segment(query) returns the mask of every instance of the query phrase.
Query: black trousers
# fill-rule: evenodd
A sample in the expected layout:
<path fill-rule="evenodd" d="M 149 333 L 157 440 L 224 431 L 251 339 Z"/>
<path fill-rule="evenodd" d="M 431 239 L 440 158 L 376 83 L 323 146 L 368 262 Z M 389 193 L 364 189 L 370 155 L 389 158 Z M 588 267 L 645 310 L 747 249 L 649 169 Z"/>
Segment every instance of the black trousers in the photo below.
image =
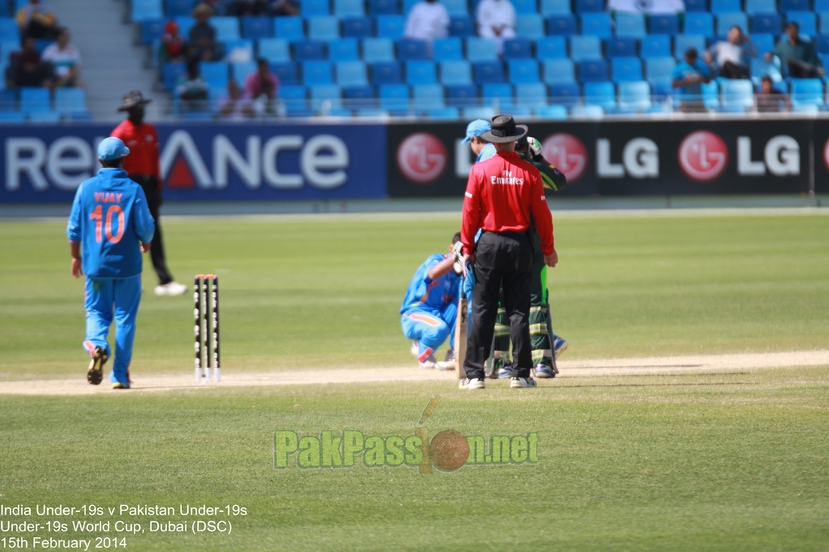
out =
<path fill-rule="evenodd" d="M 160 207 L 162 203 L 161 193 L 157 190 L 157 178 L 143 175 L 130 175 L 131 179 L 141 185 L 147 199 L 149 210 L 155 222 L 155 231 L 150 251 L 152 263 L 159 280 L 161 286 L 173 281 L 173 278 L 168 269 L 166 264 L 160 220 Z"/>
<path fill-rule="evenodd" d="M 503 300 L 510 327 L 510 337 L 513 344 L 513 376 L 529 377 L 532 366 L 532 350 L 529 327 L 531 272 L 533 250 L 528 234 L 499 233 L 483 232 L 476 247 L 474 268 L 476 280 L 472 296 L 472 315 L 464 366 L 468 379 L 484 378 L 484 364 L 490 351 L 498 307 L 499 291 L 503 287 Z"/>

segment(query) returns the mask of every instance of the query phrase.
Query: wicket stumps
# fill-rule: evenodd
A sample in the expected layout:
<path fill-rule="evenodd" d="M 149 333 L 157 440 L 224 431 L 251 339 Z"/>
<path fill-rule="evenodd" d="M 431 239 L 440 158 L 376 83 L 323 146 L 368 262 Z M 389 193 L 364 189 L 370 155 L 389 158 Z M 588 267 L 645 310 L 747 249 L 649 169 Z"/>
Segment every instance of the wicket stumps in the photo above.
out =
<path fill-rule="evenodd" d="M 221 375 L 220 363 L 219 310 L 218 275 L 207 274 L 209 275 L 196 275 L 194 282 L 194 314 L 195 354 L 195 376 L 197 381 L 211 381 L 211 355 L 215 381 L 220 381 Z"/>

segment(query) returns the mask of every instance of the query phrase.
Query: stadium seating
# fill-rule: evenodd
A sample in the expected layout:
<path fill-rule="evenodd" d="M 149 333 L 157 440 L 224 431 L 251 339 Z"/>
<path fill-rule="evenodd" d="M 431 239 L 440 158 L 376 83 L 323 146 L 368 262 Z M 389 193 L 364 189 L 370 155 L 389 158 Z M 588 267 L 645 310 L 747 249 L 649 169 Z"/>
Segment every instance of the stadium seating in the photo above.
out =
<path fill-rule="evenodd" d="M 252 40 L 269 38 L 274 36 L 273 23 L 272 19 L 267 17 L 249 17 L 241 17 L 241 23 L 242 37 L 248 39 L 252 39 Z"/>
<path fill-rule="evenodd" d="M 627 57 L 636 56 L 637 52 L 636 44 L 638 40 L 628 37 L 613 37 L 607 41 L 606 53 L 608 58 Z"/>
<path fill-rule="evenodd" d="M 478 92 L 478 87 L 471 84 L 459 84 L 455 85 L 446 86 L 446 103 L 448 107 L 459 108 L 464 108 L 475 107 L 479 105 Z"/>
<path fill-rule="evenodd" d="M 371 63 L 395 61 L 394 50 L 393 44 L 391 40 L 384 38 L 371 38 L 362 40 L 362 54 L 363 60 L 367 63 Z"/>
<path fill-rule="evenodd" d="M 586 83 L 584 87 L 584 101 L 586 105 L 597 105 L 603 108 L 604 112 L 613 112 L 617 109 L 616 98 L 616 92 L 614 84 L 608 81 L 598 81 Z"/>
<path fill-rule="evenodd" d="M 793 106 L 813 105 L 819 108 L 825 107 L 823 81 L 819 79 L 792 79 L 791 84 L 791 100 Z"/>
<path fill-rule="evenodd" d="M 561 36 L 548 36 L 541 39 L 536 42 L 536 56 L 541 61 L 556 58 L 567 58 L 567 46 L 565 37 Z"/>
<path fill-rule="evenodd" d="M 402 68 L 399 62 L 394 61 L 392 62 L 381 62 L 370 65 L 371 83 L 377 85 L 402 84 Z"/>
<path fill-rule="evenodd" d="M 332 40 L 328 42 L 328 59 L 333 62 L 344 61 L 355 61 L 360 59 L 358 43 L 357 39 L 351 38 L 342 38 L 340 39 Z"/>
<path fill-rule="evenodd" d="M 603 58 L 601 50 L 601 42 L 599 38 L 594 36 L 584 36 L 580 35 L 569 38 L 570 44 L 571 58 L 574 62 L 578 62 Z"/>
<path fill-rule="evenodd" d="M 433 41 L 432 48 L 432 56 L 435 61 L 440 61 L 461 60 L 465 59 L 463 53 L 463 46 L 460 38 L 454 37 L 447 37 L 449 38 L 436 39 Z"/>
<path fill-rule="evenodd" d="M 296 16 L 292 16 L 288 17 L 278 17 L 274 19 L 274 37 L 291 41 L 305 38 L 304 20 L 300 17 Z"/>
<path fill-rule="evenodd" d="M 472 85 L 472 74 L 470 62 L 463 60 L 448 60 L 440 63 L 440 80 L 443 85 Z"/>

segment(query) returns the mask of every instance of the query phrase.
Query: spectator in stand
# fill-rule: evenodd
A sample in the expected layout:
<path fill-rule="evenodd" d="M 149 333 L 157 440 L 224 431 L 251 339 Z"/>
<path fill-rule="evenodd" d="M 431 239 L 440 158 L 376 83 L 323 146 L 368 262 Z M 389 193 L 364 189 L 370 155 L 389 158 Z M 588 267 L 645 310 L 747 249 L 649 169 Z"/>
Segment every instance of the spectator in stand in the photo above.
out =
<path fill-rule="evenodd" d="M 710 82 L 712 78 L 710 68 L 698 58 L 697 48 L 690 47 L 685 51 L 685 60 L 677 65 L 673 73 L 672 88 L 680 90 L 680 111 L 688 113 L 703 113 L 707 111 L 702 96 L 701 84 Z"/>
<path fill-rule="evenodd" d="M 730 79 L 748 79 L 751 75 L 745 58 L 757 56 L 756 48 L 748 36 L 743 33 L 741 28 L 735 25 L 728 31 L 727 40 L 714 43 L 703 56 L 705 61 L 709 66 L 714 62 L 719 69 L 719 76 Z"/>
<path fill-rule="evenodd" d="M 253 102 L 250 98 L 244 97 L 242 90 L 235 80 L 231 79 L 228 84 L 228 95 L 219 100 L 218 111 L 224 119 L 231 120 L 242 120 L 254 117 L 256 112 Z"/>
<path fill-rule="evenodd" d="M 294 16 L 299 15 L 299 10 L 296 4 L 293 0 L 270 0 L 268 7 L 269 13 L 276 16 Z"/>
<path fill-rule="evenodd" d="M 450 20 L 447 8 L 436 0 L 424 0 L 415 4 L 412 8 L 407 18 L 404 33 L 404 37 L 408 39 L 415 39 L 427 41 L 431 45 L 432 39 L 447 37 Z"/>
<path fill-rule="evenodd" d="M 267 0 L 234 0 L 227 11 L 232 15 L 237 16 L 262 16 L 267 14 L 268 10 L 268 4 Z"/>
<path fill-rule="evenodd" d="M 159 55 L 161 63 L 170 62 L 180 62 L 185 60 L 187 49 L 187 43 L 184 37 L 180 33 L 179 25 L 175 20 L 169 20 L 165 27 L 165 33 L 161 39 L 161 44 L 159 50 Z"/>
<path fill-rule="evenodd" d="M 515 29 L 516 23 L 516 11 L 510 0 L 481 0 L 476 11 L 476 18 L 478 29 L 478 35 L 484 38 L 492 39 L 496 41 L 498 54 L 501 55 L 503 51 L 503 44 L 504 40 L 516 37 Z"/>
<path fill-rule="evenodd" d="M 74 45 L 70 44 L 70 33 L 66 27 L 58 29 L 57 41 L 46 48 L 43 53 L 42 59 L 50 63 L 53 68 L 55 79 L 54 87 L 84 87 L 84 84 L 80 81 L 79 76 L 81 69 L 81 57 L 79 51 Z"/>
<path fill-rule="evenodd" d="M 201 3 L 193 10 L 192 15 L 196 22 L 191 28 L 189 32 L 190 58 L 202 61 L 212 61 L 221 58 L 220 51 L 220 46 L 216 39 L 216 29 L 209 23 L 209 19 L 213 14 L 213 9 L 205 3 Z"/>
<path fill-rule="evenodd" d="M 253 101 L 262 101 L 264 105 L 264 111 L 268 113 L 275 113 L 275 100 L 278 95 L 279 80 L 277 76 L 271 72 L 266 58 L 259 58 L 257 61 L 257 70 L 246 77 L 245 83 L 245 97 Z"/>
<path fill-rule="evenodd" d="M 761 90 L 755 96 L 757 111 L 763 113 L 787 111 L 791 111 L 791 102 L 789 96 L 774 88 L 773 82 L 770 76 L 764 76 L 761 81 Z"/>
<path fill-rule="evenodd" d="M 57 18 L 51 8 L 45 5 L 40 3 L 40 0 L 29 0 L 29 4 L 22 7 L 18 10 L 16 17 L 16 21 L 22 35 L 38 39 L 52 39 L 56 37 L 57 31 Z"/>
<path fill-rule="evenodd" d="M 21 50 L 13 52 L 10 56 L 10 64 L 6 71 L 7 88 L 24 87 L 40 87 L 53 88 L 53 72 L 51 64 L 42 60 L 41 56 L 36 47 L 35 39 L 30 36 L 22 36 L 21 41 Z"/>
<path fill-rule="evenodd" d="M 817 55 L 813 44 L 802 40 L 799 36 L 799 25 L 795 22 L 790 22 L 785 29 L 786 36 L 781 37 L 774 50 L 765 54 L 765 59 L 770 62 L 773 56 L 778 56 L 784 66 L 788 68 L 789 77 L 800 78 L 822 77 L 825 72 Z"/>
<path fill-rule="evenodd" d="M 187 66 L 187 74 L 181 77 L 175 90 L 176 95 L 181 101 L 181 108 L 184 110 L 201 110 L 206 108 L 209 92 L 209 88 L 207 83 L 200 73 L 199 61 L 195 60 L 191 60 Z"/>

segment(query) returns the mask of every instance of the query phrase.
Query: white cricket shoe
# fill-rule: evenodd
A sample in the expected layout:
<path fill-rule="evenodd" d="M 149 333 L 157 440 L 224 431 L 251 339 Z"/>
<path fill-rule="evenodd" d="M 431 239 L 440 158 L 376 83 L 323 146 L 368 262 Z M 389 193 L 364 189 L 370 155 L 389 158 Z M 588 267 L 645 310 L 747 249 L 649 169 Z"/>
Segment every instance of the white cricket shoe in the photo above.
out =
<path fill-rule="evenodd" d="M 459 389 L 467 389 L 471 390 L 480 389 L 485 389 L 486 386 L 484 378 L 477 379 L 473 379 L 465 378 L 459 382 Z"/>
<path fill-rule="evenodd" d="M 437 366 L 440 370 L 447 371 L 451 371 L 455 370 L 457 366 L 457 362 L 454 350 L 449 349 L 446 354 L 444 362 L 438 362 Z"/>
<path fill-rule="evenodd" d="M 437 368 L 439 363 L 435 359 L 434 355 L 430 355 L 425 361 L 419 363 L 420 369 L 425 370 L 433 369 Z"/>
<path fill-rule="evenodd" d="M 159 285 L 154 288 L 154 292 L 156 296 L 176 296 L 181 295 L 187 292 L 188 288 L 186 285 L 180 284 L 174 281 L 172 281 L 163 285 Z"/>
<path fill-rule="evenodd" d="M 536 381 L 531 378 L 512 377 L 510 383 L 510 388 L 533 388 L 537 387 Z"/>

